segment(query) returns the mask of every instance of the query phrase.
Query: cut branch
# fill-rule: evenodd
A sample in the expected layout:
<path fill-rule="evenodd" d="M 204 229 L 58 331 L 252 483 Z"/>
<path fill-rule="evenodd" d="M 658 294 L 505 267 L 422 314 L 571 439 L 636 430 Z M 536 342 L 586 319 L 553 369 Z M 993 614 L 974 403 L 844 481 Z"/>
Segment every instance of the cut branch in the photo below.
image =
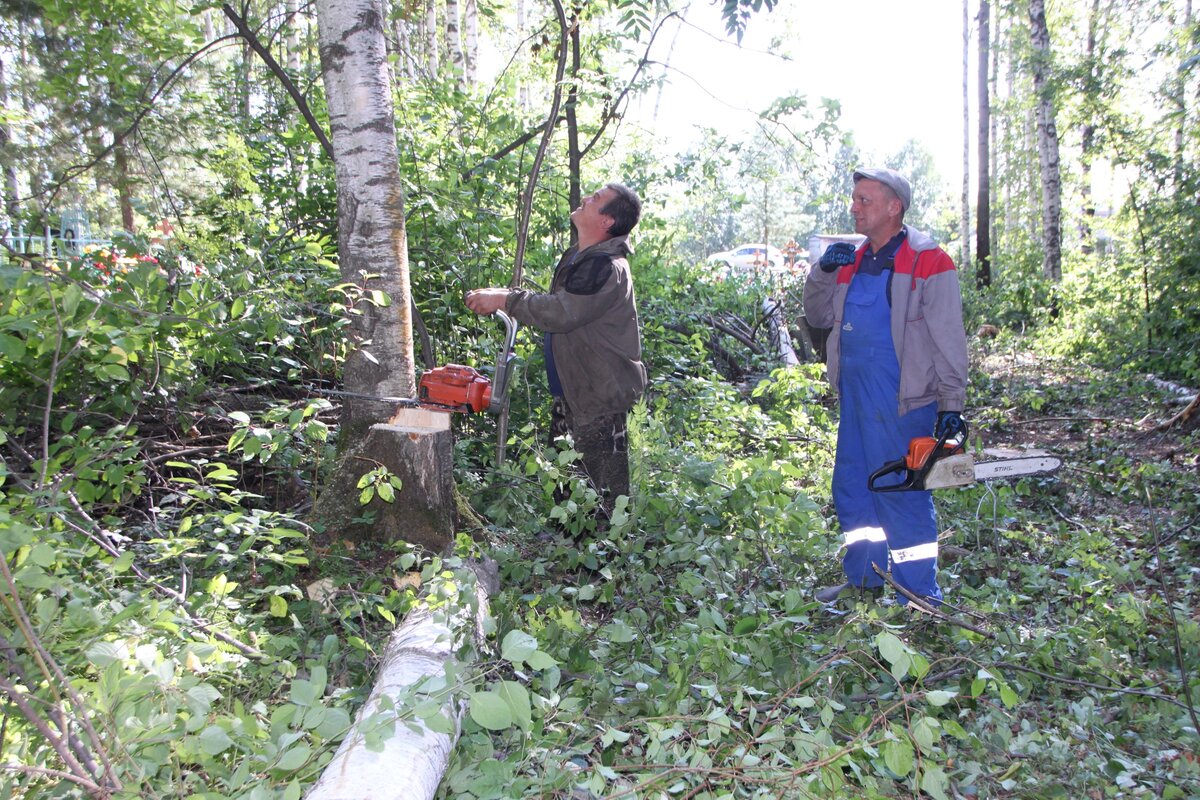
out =
<path fill-rule="evenodd" d="M 321 145 L 327 157 L 333 159 L 333 148 L 329 139 L 311 111 L 305 99 L 281 65 L 275 59 L 268 49 L 260 42 L 255 32 L 250 29 L 244 17 L 240 15 L 227 3 L 223 3 L 221 7 L 225 15 L 232 21 L 240 36 L 263 61 L 271 72 L 277 77 L 294 102 Z"/>

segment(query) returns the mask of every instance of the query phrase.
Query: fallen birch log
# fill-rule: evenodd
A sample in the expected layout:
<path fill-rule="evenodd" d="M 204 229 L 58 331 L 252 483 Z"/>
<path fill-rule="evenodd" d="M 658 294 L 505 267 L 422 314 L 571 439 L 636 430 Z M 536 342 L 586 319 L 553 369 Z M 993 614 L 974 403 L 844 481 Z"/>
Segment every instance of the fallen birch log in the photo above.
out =
<path fill-rule="evenodd" d="M 405 701 L 442 676 L 464 634 L 481 641 L 483 620 L 488 616 L 488 593 L 498 590 L 494 563 L 475 566 L 474 603 L 461 595 L 455 603 L 432 610 L 424 603 L 408 615 L 389 640 L 374 687 L 353 726 L 318 781 L 305 796 L 306 800 L 432 800 L 448 766 L 450 754 L 457 740 L 465 705 L 455 699 L 448 686 L 436 695 L 444 697 L 441 714 L 452 722 L 453 733 L 436 732 L 420 718 L 403 715 Z"/>

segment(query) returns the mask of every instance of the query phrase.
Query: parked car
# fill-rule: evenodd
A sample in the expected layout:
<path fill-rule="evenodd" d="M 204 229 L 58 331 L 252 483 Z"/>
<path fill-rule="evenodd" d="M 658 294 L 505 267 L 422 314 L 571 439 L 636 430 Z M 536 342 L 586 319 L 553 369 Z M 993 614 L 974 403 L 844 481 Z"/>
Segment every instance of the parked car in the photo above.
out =
<path fill-rule="evenodd" d="M 713 254 L 708 259 L 709 263 L 723 264 L 730 273 L 753 274 L 760 271 L 780 272 L 784 267 L 785 262 L 783 253 L 776 247 L 759 243 L 741 245 L 730 250 Z"/>

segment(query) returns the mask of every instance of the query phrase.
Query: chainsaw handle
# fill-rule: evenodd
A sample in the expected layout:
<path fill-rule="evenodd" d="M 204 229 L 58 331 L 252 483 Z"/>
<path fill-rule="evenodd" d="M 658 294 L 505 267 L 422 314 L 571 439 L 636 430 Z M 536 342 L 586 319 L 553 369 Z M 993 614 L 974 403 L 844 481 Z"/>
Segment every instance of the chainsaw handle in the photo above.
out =
<path fill-rule="evenodd" d="M 919 488 L 915 485 L 918 479 L 918 473 L 907 468 L 906 459 L 902 458 L 885 464 L 870 475 L 868 479 L 868 490 L 875 492 L 893 492 L 913 490 Z M 901 482 L 884 486 L 878 486 L 877 481 L 893 474 L 901 474 L 905 477 Z"/>
<path fill-rule="evenodd" d="M 950 432 L 946 431 L 939 436 L 934 447 L 919 469 L 913 469 L 909 467 L 905 458 L 886 463 L 868 477 L 868 490 L 881 493 L 907 491 L 925 491 L 925 479 L 937 460 L 943 457 L 961 451 L 966 443 L 961 440 L 948 449 L 944 447 L 951 438 Z M 904 477 L 899 483 L 882 486 L 876 485 L 879 480 L 894 474 L 900 474 Z"/>
<path fill-rule="evenodd" d="M 493 313 L 505 326 L 506 334 L 503 346 L 498 354 L 490 402 L 488 406 L 488 411 L 494 413 L 500 413 L 507 401 L 510 381 L 509 369 L 514 357 L 513 351 L 517 327 L 516 321 L 504 311 L 499 309 Z"/>

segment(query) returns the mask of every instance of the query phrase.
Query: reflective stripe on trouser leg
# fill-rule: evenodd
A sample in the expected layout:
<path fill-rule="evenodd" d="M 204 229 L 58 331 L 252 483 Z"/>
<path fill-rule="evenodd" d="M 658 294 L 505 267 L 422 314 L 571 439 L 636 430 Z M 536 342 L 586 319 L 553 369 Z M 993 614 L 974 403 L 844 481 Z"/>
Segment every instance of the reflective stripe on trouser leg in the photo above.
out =
<path fill-rule="evenodd" d="M 873 587 L 882 585 L 882 580 L 871 566 L 878 563 L 881 568 L 886 568 L 888 554 L 886 535 L 882 527 L 874 526 L 845 531 L 844 539 L 843 569 L 849 581 L 855 585 Z"/>
<path fill-rule="evenodd" d="M 890 493 L 873 493 L 876 512 L 888 537 L 892 577 L 901 586 L 915 594 L 939 603 L 943 596 L 936 580 L 938 528 L 932 495 L 928 490 Z M 933 426 L 936 415 L 936 404 L 930 404 L 896 419 L 895 430 L 898 440 L 892 447 L 902 446 L 899 452 L 906 452 L 908 440 L 916 436 L 927 435 Z"/>

